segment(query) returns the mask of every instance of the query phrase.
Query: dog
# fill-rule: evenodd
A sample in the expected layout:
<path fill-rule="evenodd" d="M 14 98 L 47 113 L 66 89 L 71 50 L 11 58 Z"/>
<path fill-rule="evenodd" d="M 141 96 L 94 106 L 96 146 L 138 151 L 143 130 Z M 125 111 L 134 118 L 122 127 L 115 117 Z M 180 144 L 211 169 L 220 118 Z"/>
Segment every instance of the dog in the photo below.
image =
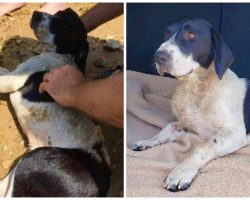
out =
<path fill-rule="evenodd" d="M 238 78 L 236 74 L 229 69 L 234 60 L 234 55 L 224 41 L 222 36 L 216 31 L 210 23 L 203 19 L 198 19 L 187 18 L 176 21 L 166 29 L 164 36 L 164 41 L 156 51 L 154 57 L 156 67 L 159 74 L 163 75 L 167 72 L 179 80 L 175 93 L 173 94 L 171 107 L 178 120 L 169 124 L 156 135 L 150 139 L 139 141 L 132 146 L 133 150 L 138 151 L 169 142 L 174 142 L 178 138 L 189 132 L 196 133 L 206 141 L 195 147 L 191 155 L 173 169 L 168 175 L 164 181 L 164 187 L 169 190 L 174 192 L 184 190 L 188 188 L 200 169 L 212 159 L 231 153 L 249 144 L 250 122 L 250 84 L 247 79 Z"/>
<path fill-rule="evenodd" d="M 10 93 L 10 100 L 23 131 L 28 140 L 28 145 L 29 151 L 21 158 L 17 164 L 5 178 L 0 183 L 0 196 L 7 197 L 73 197 L 106 196 L 109 188 L 111 175 L 110 162 L 104 139 L 99 127 L 85 114 L 69 108 L 63 107 L 56 103 L 48 93 L 39 94 L 39 85 L 43 80 L 43 76 L 46 72 L 67 64 L 74 66 L 83 73 L 85 72 L 85 65 L 89 49 L 86 30 L 79 17 L 73 10 L 69 8 L 54 15 L 36 11 L 33 13 L 30 25 L 38 39 L 46 44 L 47 51 L 22 63 L 13 71 L 9 72 L 5 68 L 0 68 L 0 93 Z"/>

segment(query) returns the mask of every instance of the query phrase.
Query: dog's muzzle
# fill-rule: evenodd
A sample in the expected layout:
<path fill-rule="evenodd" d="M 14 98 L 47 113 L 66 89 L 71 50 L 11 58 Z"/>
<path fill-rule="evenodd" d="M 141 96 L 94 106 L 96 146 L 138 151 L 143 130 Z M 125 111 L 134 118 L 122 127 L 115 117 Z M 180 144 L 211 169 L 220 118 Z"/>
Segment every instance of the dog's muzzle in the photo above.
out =
<path fill-rule="evenodd" d="M 172 58 L 171 54 L 165 51 L 159 50 L 157 50 L 154 56 L 155 63 L 156 63 L 159 68 L 159 72 L 165 72 L 169 71 L 170 67 L 171 69 Z"/>
<path fill-rule="evenodd" d="M 30 22 L 30 27 L 34 30 L 38 28 L 40 21 L 41 23 L 42 17 L 42 13 L 37 11 L 34 11 Z"/>

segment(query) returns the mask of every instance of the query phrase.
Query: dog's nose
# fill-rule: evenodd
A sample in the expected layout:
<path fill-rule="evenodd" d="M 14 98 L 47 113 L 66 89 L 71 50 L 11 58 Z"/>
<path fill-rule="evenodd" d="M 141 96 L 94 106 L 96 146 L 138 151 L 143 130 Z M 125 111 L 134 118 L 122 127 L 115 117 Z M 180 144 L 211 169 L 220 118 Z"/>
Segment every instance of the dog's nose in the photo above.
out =
<path fill-rule="evenodd" d="M 39 24 L 42 19 L 42 13 L 37 11 L 34 11 L 32 17 L 30 24 L 30 26 L 32 29 L 36 29 L 37 28 Z"/>
<path fill-rule="evenodd" d="M 154 56 L 154 60 L 155 58 L 156 63 L 161 64 L 162 64 L 169 61 L 171 57 L 171 55 L 167 52 L 159 50 L 157 51 L 156 52 Z"/>

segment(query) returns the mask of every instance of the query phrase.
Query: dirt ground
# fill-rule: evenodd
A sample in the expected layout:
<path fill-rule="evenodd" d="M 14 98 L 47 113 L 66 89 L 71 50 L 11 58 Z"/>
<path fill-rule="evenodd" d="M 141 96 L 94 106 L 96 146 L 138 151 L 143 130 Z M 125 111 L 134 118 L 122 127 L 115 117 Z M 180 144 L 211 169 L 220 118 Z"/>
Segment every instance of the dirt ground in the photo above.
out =
<path fill-rule="evenodd" d="M 40 54 L 43 50 L 43 44 L 36 40 L 34 35 L 29 26 L 29 22 L 33 11 L 40 8 L 42 4 L 30 4 L 6 16 L 0 17 L 0 66 L 4 67 L 10 70 L 15 69 L 18 64 L 24 61 L 28 58 Z M 112 51 L 108 51 L 102 48 L 108 38 L 119 40 L 123 45 L 123 16 L 121 16 L 99 27 L 90 33 L 88 39 L 90 46 L 90 51 L 87 63 L 87 76 L 91 78 L 96 76 L 104 70 L 110 68 L 114 68 L 118 65 L 123 66 L 123 50 Z M 26 151 L 26 141 L 23 140 L 22 133 L 17 121 L 13 110 L 9 102 L 9 95 L 5 94 L 0 94 L 0 175 L 0 179 L 6 176 L 7 173 L 20 156 Z M 111 158 L 113 175 L 109 196 L 123 196 L 123 130 L 114 128 L 104 123 L 100 123 L 106 140 Z M 70 7 L 80 15 L 89 9 L 95 4 L 81 4 L 77 3 L 73 4 L 69 3 L 66 7 Z M 100 59 L 103 65 L 97 64 Z"/>

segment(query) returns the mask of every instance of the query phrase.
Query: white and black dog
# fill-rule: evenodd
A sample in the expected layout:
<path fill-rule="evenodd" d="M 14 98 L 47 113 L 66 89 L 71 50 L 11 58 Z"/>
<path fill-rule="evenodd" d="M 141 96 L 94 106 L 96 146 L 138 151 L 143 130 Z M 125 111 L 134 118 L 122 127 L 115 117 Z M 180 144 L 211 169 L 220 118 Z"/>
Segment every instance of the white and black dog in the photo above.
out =
<path fill-rule="evenodd" d="M 19 122 L 28 140 L 30 151 L 21 158 L 15 168 L 0 183 L 0 196 L 27 197 L 61 197 L 106 196 L 110 183 L 110 179 L 111 175 L 109 158 L 102 134 L 98 126 L 88 117 L 83 113 L 59 105 L 47 94 L 40 94 L 38 91 L 39 86 L 43 79 L 43 75 L 50 70 L 68 64 L 73 65 L 84 73 L 85 64 L 89 49 L 86 31 L 78 15 L 70 8 L 52 15 L 35 11 L 31 20 L 31 27 L 34 31 L 38 39 L 46 43 L 48 48 L 47 52 L 29 59 L 25 62 L 19 65 L 14 71 L 10 72 L 3 68 L 0 68 L 0 93 L 10 93 L 10 101 L 13 106 Z"/>
<path fill-rule="evenodd" d="M 162 75 L 167 72 L 179 79 L 178 85 L 172 99 L 172 110 L 177 117 L 178 121 L 169 124 L 158 134 L 152 138 L 147 140 L 139 141 L 132 146 L 132 150 L 142 150 L 168 142 L 173 142 L 179 137 L 188 132 L 198 133 L 206 141 L 196 147 L 189 157 L 172 170 L 168 175 L 164 181 L 164 187 L 171 191 L 175 191 L 184 190 L 188 188 L 200 169 L 208 162 L 213 159 L 233 152 L 243 147 L 249 143 L 250 123 L 250 83 L 245 79 L 238 78 L 236 74 L 229 69 L 234 59 L 233 54 L 223 40 L 222 36 L 206 21 L 202 19 L 186 19 L 177 21 L 168 27 L 165 33 L 164 41 L 157 50 L 155 54 L 155 60 L 157 71 Z"/>

